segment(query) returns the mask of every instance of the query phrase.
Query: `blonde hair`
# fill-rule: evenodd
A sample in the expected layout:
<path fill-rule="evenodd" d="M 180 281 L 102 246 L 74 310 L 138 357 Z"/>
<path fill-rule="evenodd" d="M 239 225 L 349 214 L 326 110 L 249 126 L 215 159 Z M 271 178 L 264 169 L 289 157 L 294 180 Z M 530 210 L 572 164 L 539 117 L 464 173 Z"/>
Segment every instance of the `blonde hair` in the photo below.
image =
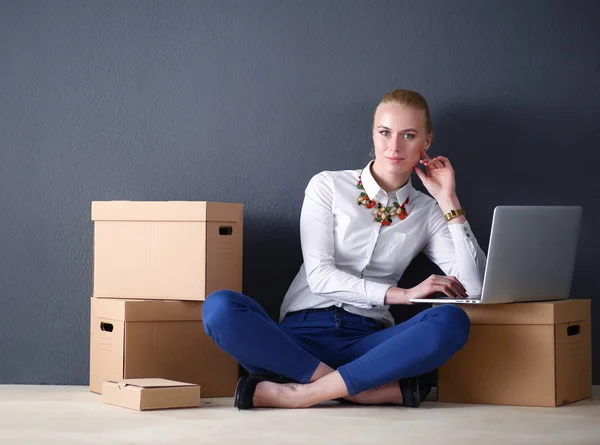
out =
<path fill-rule="evenodd" d="M 432 132 L 432 127 L 430 113 L 428 104 L 425 98 L 417 92 L 411 90 L 401 89 L 397 89 L 388 93 L 381 99 L 380 104 L 389 103 L 412 107 L 426 111 L 425 112 L 425 116 L 426 120 L 425 124 L 427 133 Z"/>

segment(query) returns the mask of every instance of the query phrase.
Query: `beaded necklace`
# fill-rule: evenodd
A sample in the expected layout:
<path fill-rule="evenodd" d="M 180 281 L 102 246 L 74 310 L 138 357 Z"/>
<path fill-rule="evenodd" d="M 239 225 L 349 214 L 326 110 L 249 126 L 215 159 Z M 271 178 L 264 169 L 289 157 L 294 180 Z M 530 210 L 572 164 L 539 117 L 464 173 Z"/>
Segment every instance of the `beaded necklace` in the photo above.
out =
<path fill-rule="evenodd" d="M 405 207 L 409 202 L 409 196 L 401 205 L 397 202 L 393 202 L 392 206 L 383 207 L 382 204 L 370 199 L 364 190 L 364 187 L 360 176 L 356 187 L 361 191 L 358 197 L 358 205 L 364 205 L 369 209 L 374 208 L 373 213 L 375 221 L 383 226 L 387 226 L 391 224 L 394 216 L 398 216 L 399 220 L 404 220 L 408 215 Z"/>

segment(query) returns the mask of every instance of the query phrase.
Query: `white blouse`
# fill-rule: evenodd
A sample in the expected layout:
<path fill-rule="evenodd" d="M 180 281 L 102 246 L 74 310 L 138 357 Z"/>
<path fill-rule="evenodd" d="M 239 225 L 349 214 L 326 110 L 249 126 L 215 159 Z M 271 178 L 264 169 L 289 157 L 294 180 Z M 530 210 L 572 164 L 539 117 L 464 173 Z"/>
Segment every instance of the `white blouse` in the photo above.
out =
<path fill-rule="evenodd" d="M 468 294 L 476 295 L 481 293 L 486 258 L 467 222 L 460 224 L 448 224 L 435 200 L 413 188 L 410 181 L 397 191 L 388 193 L 380 187 L 372 176 L 369 163 L 363 170 L 325 171 L 314 176 L 307 186 L 300 219 L 301 244 L 304 262 L 285 295 L 280 312 L 280 320 L 289 312 L 335 305 L 343 308 L 347 311 L 376 319 L 390 327 L 394 322 L 384 299 L 389 288 L 396 285 L 415 256 L 421 251 L 448 276 L 455 276 L 464 286 Z M 360 174 L 365 193 L 372 199 L 384 206 L 393 206 L 394 201 L 401 204 L 409 197 L 409 202 L 405 207 L 408 215 L 404 220 L 394 217 L 391 225 L 383 226 L 375 221 L 372 211 L 363 205 L 358 205 L 357 199 L 361 191 L 356 187 Z"/>

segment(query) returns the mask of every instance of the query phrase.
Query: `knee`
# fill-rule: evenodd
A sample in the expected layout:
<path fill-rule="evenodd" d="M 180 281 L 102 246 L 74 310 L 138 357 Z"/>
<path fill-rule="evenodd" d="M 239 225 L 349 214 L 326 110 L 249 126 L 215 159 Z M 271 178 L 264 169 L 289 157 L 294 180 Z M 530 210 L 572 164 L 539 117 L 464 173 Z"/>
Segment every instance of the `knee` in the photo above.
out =
<path fill-rule="evenodd" d="M 467 342 L 470 330 L 470 320 L 466 312 L 456 304 L 446 304 L 438 307 L 439 314 L 437 314 L 443 318 L 445 325 L 445 334 L 450 341 L 454 344 L 457 350 L 463 347 Z"/>
<path fill-rule="evenodd" d="M 205 300 L 202 307 L 202 317 L 205 331 L 210 335 L 221 326 L 228 326 L 230 321 L 229 318 L 235 310 L 235 306 L 239 304 L 240 295 L 236 292 L 228 290 L 221 290 L 211 293 Z"/>

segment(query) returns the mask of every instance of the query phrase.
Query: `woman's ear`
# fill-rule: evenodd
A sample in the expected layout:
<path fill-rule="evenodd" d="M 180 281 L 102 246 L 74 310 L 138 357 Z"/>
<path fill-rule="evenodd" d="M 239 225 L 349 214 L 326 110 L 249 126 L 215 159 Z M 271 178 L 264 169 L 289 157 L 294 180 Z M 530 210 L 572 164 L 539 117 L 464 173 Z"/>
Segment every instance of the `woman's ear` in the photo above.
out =
<path fill-rule="evenodd" d="M 433 138 L 434 135 L 433 132 L 430 132 L 427 137 L 425 141 L 425 144 L 424 148 L 426 151 L 430 148 Z"/>

